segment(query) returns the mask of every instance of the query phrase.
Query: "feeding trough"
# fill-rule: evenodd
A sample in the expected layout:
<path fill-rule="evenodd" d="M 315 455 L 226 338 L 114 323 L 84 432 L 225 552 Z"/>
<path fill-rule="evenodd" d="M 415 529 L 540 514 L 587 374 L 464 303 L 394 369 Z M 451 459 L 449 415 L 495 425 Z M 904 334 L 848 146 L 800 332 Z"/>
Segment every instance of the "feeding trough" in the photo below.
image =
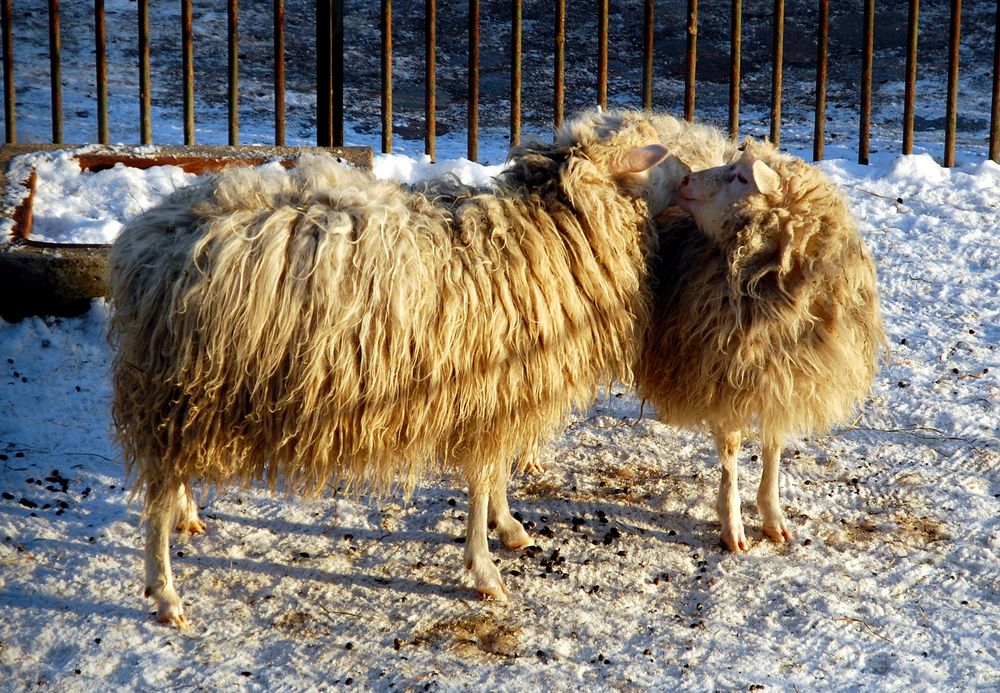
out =
<path fill-rule="evenodd" d="M 106 274 L 109 243 L 53 242 L 35 234 L 35 193 L 42 175 L 24 159 L 43 152 L 67 152 L 79 165 L 81 171 L 99 172 L 119 165 L 137 169 L 149 169 L 159 166 L 176 166 L 188 173 L 202 175 L 220 171 L 230 166 L 260 165 L 272 161 L 289 164 L 302 153 L 322 151 L 339 157 L 359 167 L 371 169 L 373 153 L 366 147 L 328 148 L 323 149 L 261 146 L 224 147 L 220 146 L 188 147 L 75 146 L 30 144 L 0 146 L 0 185 L 7 203 L 3 212 L 7 233 L 0 240 L 0 317 L 11 322 L 32 315 L 74 316 L 86 311 L 92 298 L 104 296 L 107 289 Z"/>

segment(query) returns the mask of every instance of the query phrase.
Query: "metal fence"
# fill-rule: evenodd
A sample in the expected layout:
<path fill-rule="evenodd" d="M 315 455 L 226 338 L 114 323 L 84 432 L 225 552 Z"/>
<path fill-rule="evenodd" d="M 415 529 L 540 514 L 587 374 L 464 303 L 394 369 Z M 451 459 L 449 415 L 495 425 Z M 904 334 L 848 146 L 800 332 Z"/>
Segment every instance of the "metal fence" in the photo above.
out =
<path fill-rule="evenodd" d="M 344 0 L 316 0 L 314 5 L 315 47 L 315 133 L 318 146 L 336 146 L 344 144 L 345 103 Z M 870 152 L 873 50 L 876 27 L 875 0 L 863 0 L 861 31 L 861 69 L 858 98 L 858 161 L 867 164 Z M 830 26 L 830 1 L 816 0 L 813 157 L 820 160 L 824 154 Z M 480 0 L 467 0 L 467 157 L 478 159 L 480 83 Z M 437 0 L 424 0 L 424 151 L 435 156 L 437 133 Z M 943 163 L 950 167 L 955 163 L 962 0 L 950 0 L 948 35 L 948 68 Z M 139 141 L 144 144 L 152 143 L 151 110 L 149 0 L 137 0 L 136 66 L 115 65 L 115 70 L 136 69 L 139 75 Z M 286 31 L 285 0 L 273 0 L 272 25 L 268 32 L 273 38 L 273 106 L 274 144 L 286 144 Z M 226 0 L 228 144 L 240 144 L 240 16 L 238 0 Z M 729 22 L 728 133 L 740 135 L 743 0 L 730 0 L 727 17 L 711 16 L 713 23 Z M 393 0 L 380 0 L 381 72 L 381 150 L 391 152 L 393 141 Z M 906 63 L 901 152 L 913 152 L 920 8 L 920 0 L 908 0 L 906 30 Z M 551 123 L 557 127 L 564 118 L 565 100 L 567 2 L 551 0 Z M 512 144 L 520 141 L 522 125 L 522 0 L 510 0 L 509 55 L 509 133 Z M 774 0 L 771 14 L 770 139 L 778 144 L 781 138 L 785 28 L 785 0 Z M 47 0 L 52 143 L 63 142 L 61 16 L 59 0 Z M 97 142 L 108 143 L 108 63 L 104 0 L 93 0 L 93 23 L 97 124 Z M 182 87 L 184 143 L 195 144 L 194 42 L 192 0 L 180 0 L 181 10 Z M 2 18 L 5 136 L 7 143 L 17 142 L 17 125 L 12 0 L 0 0 Z M 695 118 L 699 27 L 706 18 L 699 14 L 699 0 L 686 0 L 683 114 L 688 119 Z M 587 5 L 597 37 L 596 102 L 608 106 L 610 0 L 595 0 Z M 653 109 L 656 0 L 642 0 L 641 53 L 641 106 Z M 993 44 L 992 101 L 990 116 L 989 157 L 1000 161 L 1000 4 L 999 0 Z M 444 11 L 457 13 L 465 8 L 452 2 Z"/>

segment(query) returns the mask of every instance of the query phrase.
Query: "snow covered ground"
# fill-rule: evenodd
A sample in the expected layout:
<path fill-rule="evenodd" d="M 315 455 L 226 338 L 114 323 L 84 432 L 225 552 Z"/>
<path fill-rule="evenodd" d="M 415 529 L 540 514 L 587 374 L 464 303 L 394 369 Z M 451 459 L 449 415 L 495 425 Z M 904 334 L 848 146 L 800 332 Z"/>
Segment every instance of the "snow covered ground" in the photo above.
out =
<path fill-rule="evenodd" d="M 410 503 L 334 497 L 310 503 L 251 490 L 207 493 L 202 502 L 208 534 L 174 542 L 175 574 L 192 626 L 182 632 L 157 624 L 141 591 L 142 532 L 111 437 L 107 307 L 99 302 L 79 319 L 33 318 L 0 326 L 0 677 L 3 690 L 303 690 L 349 686 L 379 690 L 662 690 L 667 688 L 739 690 L 1000 690 L 1000 437 L 998 431 L 1000 316 L 1000 166 L 972 158 L 949 172 L 927 156 L 876 155 L 870 167 L 855 166 L 852 153 L 831 151 L 822 166 L 845 188 L 878 263 L 884 311 L 892 352 L 877 377 L 872 398 L 853 425 L 790 445 L 783 459 L 782 497 L 795 540 L 782 548 L 762 540 L 753 497 L 760 470 L 750 443 L 742 451 L 744 512 L 753 547 L 745 556 L 722 551 L 713 506 L 719 471 L 707 436 L 662 425 L 621 387 L 574 420 L 543 456 L 544 472 L 514 479 L 510 497 L 538 547 L 514 554 L 492 545 L 513 598 L 506 604 L 477 601 L 461 565 L 466 499 L 454 480 L 429 478 Z M 403 178 L 460 167 L 469 182 L 495 173 L 465 162 L 442 162 L 435 170 L 398 156 L 376 161 L 379 175 Z M 49 208 L 69 209 L 76 194 L 61 189 Z M 50 176 L 72 186 L 73 171 Z M 144 195 L 132 180 L 130 197 Z"/>

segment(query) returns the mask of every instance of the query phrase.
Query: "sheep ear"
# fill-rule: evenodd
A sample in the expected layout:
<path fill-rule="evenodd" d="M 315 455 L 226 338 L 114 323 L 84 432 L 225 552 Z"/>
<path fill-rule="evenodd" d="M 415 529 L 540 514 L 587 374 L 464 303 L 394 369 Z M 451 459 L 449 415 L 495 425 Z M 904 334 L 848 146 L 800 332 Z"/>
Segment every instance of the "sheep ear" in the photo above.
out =
<path fill-rule="evenodd" d="M 665 159 L 669 153 L 668 149 L 662 145 L 658 144 L 652 144 L 641 147 L 634 148 L 627 152 L 621 164 L 619 173 L 638 173 L 646 171 L 655 166 Z"/>
<path fill-rule="evenodd" d="M 780 177 L 774 170 L 761 160 L 758 159 L 753 161 L 751 168 L 754 183 L 758 191 L 766 195 L 774 193 L 778 191 L 780 187 Z"/>

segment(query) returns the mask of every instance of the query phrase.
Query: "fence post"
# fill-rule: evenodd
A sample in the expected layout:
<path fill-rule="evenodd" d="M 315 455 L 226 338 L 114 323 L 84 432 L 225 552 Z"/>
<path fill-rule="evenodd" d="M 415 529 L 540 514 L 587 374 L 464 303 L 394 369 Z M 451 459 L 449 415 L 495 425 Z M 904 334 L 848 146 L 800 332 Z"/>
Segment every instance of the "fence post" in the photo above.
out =
<path fill-rule="evenodd" d="M 381 136 L 381 148 L 383 153 L 391 153 L 393 142 L 393 122 L 392 118 L 393 106 L 392 59 L 392 0 L 382 0 L 381 25 L 381 79 L 382 83 L 381 106 L 382 131 Z"/>
<path fill-rule="evenodd" d="M 434 162 L 436 153 L 436 28 L 436 0 L 426 0 L 425 5 L 425 119 L 426 126 L 425 139 L 425 152 Z"/>
<path fill-rule="evenodd" d="M 238 104 L 239 96 L 238 55 L 239 51 L 238 12 L 238 0 L 228 0 L 227 7 L 228 78 L 228 142 L 231 147 L 239 144 L 239 117 Z"/>
<path fill-rule="evenodd" d="M 61 144 L 63 140 L 62 115 L 61 68 L 61 46 L 59 0 L 49 0 L 49 42 L 51 109 L 52 143 Z"/>
<path fill-rule="evenodd" d="M 698 5 L 697 0 L 688 0 L 687 11 L 686 38 L 686 65 L 685 88 L 685 101 L 684 116 L 687 121 L 692 121 L 694 117 L 697 50 L 698 16 Z"/>
<path fill-rule="evenodd" d="M 274 41 L 273 45 L 274 95 L 274 138 L 276 146 L 284 146 L 285 142 L 285 11 L 284 0 L 274 0 L 273 9 Z"/>
<path fill-rule="evenodd" d="M 1000 162 L 1000 0 L 998 0 L 997 4 L 994 49 L 993 79 L 989 157 L 996 162 Z"/>
<path fill-rule="evenodd" d="M 13 50 L 11 18 L 12 13 L 11 0 L 2 0 L 0 7 L 0 22 L 2 22 L 3 46 L 3 70 L 5 102 L 5 143 L 16 143 L 16 121 L 14 73 L 13 68 Z"/>
<path fill-rule="evenodd" d="M 598 103 L 602 109 L 606 109 L 607 105 L 608 77 L 608 34 L 609 12 L 609 0 L 598 0 L 598 54 L 597 59 Z"/>
<path fill-rule="evenodd" d="M 511 87 L 510 142 L 512 146 L 520 143 L 521 137 L 521 103 L 522 81 L 522 0 L 512 0 L 511 11 L 512 16 L 511 23 Z"/>
<path fill-rule="evenodd" d="M 150 75 L 150 54 L 148 0 L 138 0 L 138 28 L 139 78 L 140 124 L 140 143 L 145 145 L 151 143 L 151 98 Z"/>
<path fill-rule="evenodd" d="M 770 140 L 777 147 L 780 142 L 782 78 L 784 5 L 783 0 L 774 0 L 772 46 L 772 77 L 770 125 Z"/>
<path fill-rule="evenodd" d="M 182 0 L 182 52 L 184 119 L 184 137 L 185 145 L 193 145 L 195 140 L 194 127 L 194 82 L 193 57 L 192 0 Z"/>
<path fill-rule="evenodd" d="M 467 158 L 471 161 L 478 161 L 478 112 L 479 90 L 479 37 L 480 5 L 479 0 L 469 0 L 468 21 L 468 82 L 467 105 Z"/>
<path fill-rule="evenodd" d="M 642 108 L 648 111 L 652 110 L 654 41 L 655 35 L 655 0 L 644 0 L 643 41 L 643 65 L 642 88 Z"/>
<path fill-rule="evenodd" d="M 107 89 L 107 63 L 105 9 L 105 0 L 95 0 L 94 6 L 95 32 L 96 72 L 98 140 L 102 144 L 107 144 L 109 140 Z"/>
<path fill-rule="evenodd" d="M 829 0 L 819 0 L 819 12 L 817 46 L 817 65 L 813 160 L 818 161 L 823 159 L 825 140 L 825 124 L 828 60 L 829 18 Z"/>
<path fill-rule="evenodd" d="M 737 139 L 739 135 L 740 87 L 741 74 L 742 6 L 741 0 L 732 0 L 731 9 L 730 71 L 729 100 L 729 124 L 728 133 L 731 138 Z"/>
<path fill-rule="evenodd" d="M 864 0 L 863 28 L 861 91 L 859 145 L 858 163 L 867 165 L 869 162 L 871 114 L 872 71 L 873 55 L 874 19 L 874 0 Z"/>
<path fill-rule="evenodd" d="M 961 27 L 961 12 L 962 4 L 961 0 L 951 0 L 951 7 L 948 83 L 944 159 L 944 166 L 949 168 L 955 165 L 955 141 L 957 126 L 957 98 L 959 67 L 959 51 Z"/>
<path fill-rule="evenodd" d="M 907 50 L 905 82 L 902 154 L 907 155 L 912 153 L 913 141 L 915 91 L 916 83 L 917 55 L 919 10 L 919 0 L 909 0 L 908 22 L 907 29 Z"/>
<path fill-rule="evenodd" d="M 564 87 L 565 65 L 565 0 L 556 0 L 554 32 L 554 80 L 553 103 L 553 125 L 555 129 L 561 127 L 564 116 Z"/>

